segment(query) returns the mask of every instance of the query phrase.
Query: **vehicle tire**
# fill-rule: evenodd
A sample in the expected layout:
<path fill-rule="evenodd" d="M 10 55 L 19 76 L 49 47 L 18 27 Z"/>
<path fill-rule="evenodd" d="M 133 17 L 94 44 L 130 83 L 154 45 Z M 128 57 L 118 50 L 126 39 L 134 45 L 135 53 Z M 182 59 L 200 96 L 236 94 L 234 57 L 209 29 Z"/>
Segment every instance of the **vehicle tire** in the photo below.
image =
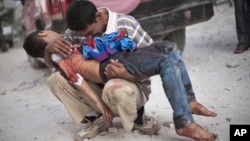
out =
<path fill-rule="evenodd" d="M 179 29 L 170 33 L 166 36 L 165 36 L 163 40 L 168 40 L 172 41 L 176 43 L 178 48 L 179 48 L 181 52 L 183 52 L 185 47 L 185 28 L 181 28 L 183 29 Z"/>
<path fill-rule="evenodd" d="M 28 60 L 33 68 L 36 69 L 45 68 L 46 66 L 43 62 L 36 58 L 32 57 L 28 55 Z"/>

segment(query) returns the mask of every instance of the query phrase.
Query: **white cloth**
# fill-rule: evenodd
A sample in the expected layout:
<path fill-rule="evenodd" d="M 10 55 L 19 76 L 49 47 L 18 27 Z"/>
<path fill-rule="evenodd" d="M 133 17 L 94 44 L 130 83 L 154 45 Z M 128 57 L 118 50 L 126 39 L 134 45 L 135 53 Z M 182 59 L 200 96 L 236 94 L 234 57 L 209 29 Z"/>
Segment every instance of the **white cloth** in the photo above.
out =
<path fill-rule="evenodd" d="M 51 53 L 51 60 L 55 63 L 57 64 L 59 61 L 63 60 L 63 57 L 61 55 L 53 53 L 52 55 Z"/>

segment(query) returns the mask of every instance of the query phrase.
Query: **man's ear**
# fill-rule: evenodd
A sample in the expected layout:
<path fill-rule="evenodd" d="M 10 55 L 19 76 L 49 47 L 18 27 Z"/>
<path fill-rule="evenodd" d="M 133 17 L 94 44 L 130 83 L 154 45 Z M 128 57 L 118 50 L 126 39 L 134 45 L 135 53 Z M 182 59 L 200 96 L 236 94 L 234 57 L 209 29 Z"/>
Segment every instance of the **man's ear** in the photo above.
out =
<path fill-rule="evenodd" d="M 96 18 L 95 16 L 96 20 L 96 21 L 100 21 L 102 19 L 101 14 L 100 12 L 96 12 Z"/>

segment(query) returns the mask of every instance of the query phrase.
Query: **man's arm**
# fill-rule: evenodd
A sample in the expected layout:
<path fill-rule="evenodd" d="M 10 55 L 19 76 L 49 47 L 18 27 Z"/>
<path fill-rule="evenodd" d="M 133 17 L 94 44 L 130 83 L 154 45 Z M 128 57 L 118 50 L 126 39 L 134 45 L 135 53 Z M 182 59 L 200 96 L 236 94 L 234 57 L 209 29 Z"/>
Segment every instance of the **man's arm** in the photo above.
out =
<path fill-rule="evenodd" d="M 44 54 L 45 64 L 49 67 L 51 67 L 53 63 L 51 62 L 50 55 L 53 53 L 58 54 L 65 58 L 72 54 L 73 50 L 73 44 L 77 44 L 81 43 L 81 42 L 84 38 L 77 35 L 69 29 L 68 28 L 65 32 L 64 36 L 59 37 L 49 42 L 45 49 L 45 53 L 47 54 Z"/>

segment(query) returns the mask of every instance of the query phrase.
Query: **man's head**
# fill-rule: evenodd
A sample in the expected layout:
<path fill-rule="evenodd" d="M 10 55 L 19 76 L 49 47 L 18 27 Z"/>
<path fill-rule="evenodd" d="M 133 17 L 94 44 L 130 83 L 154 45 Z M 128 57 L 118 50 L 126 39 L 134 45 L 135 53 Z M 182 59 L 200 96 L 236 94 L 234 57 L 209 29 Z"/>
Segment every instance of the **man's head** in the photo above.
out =
<path fill-rule="evenodd" d="M 28 35 L 24 41 L 23 46 L 24 50 L 25 48 L 26 53 L 33 57 L 39 57 L 43 58 L 44 56 L 45 47 L 46 47 L 48 43 L 56 38 L 60 37 L 60 34 L 57 33 L 53 31 L 49 30 L 44 31 L 40 31 L 38 30 Z"/>
<path fill-rule="evenodd" d="M 72 1 L 68 7 L 66 13 L 66 20 L 68 28 L 75 32 L 81 36 L 85 36 L 87 38 L 92 38 L 93 36 L 100 35 L 103 33 L 106 28 L 107 24 L 107 18 L 104 17 L 102 13 L 98 12 L 96 7 L 92 2 L 85 0 L 74 0 L 76 1 Z"/>

